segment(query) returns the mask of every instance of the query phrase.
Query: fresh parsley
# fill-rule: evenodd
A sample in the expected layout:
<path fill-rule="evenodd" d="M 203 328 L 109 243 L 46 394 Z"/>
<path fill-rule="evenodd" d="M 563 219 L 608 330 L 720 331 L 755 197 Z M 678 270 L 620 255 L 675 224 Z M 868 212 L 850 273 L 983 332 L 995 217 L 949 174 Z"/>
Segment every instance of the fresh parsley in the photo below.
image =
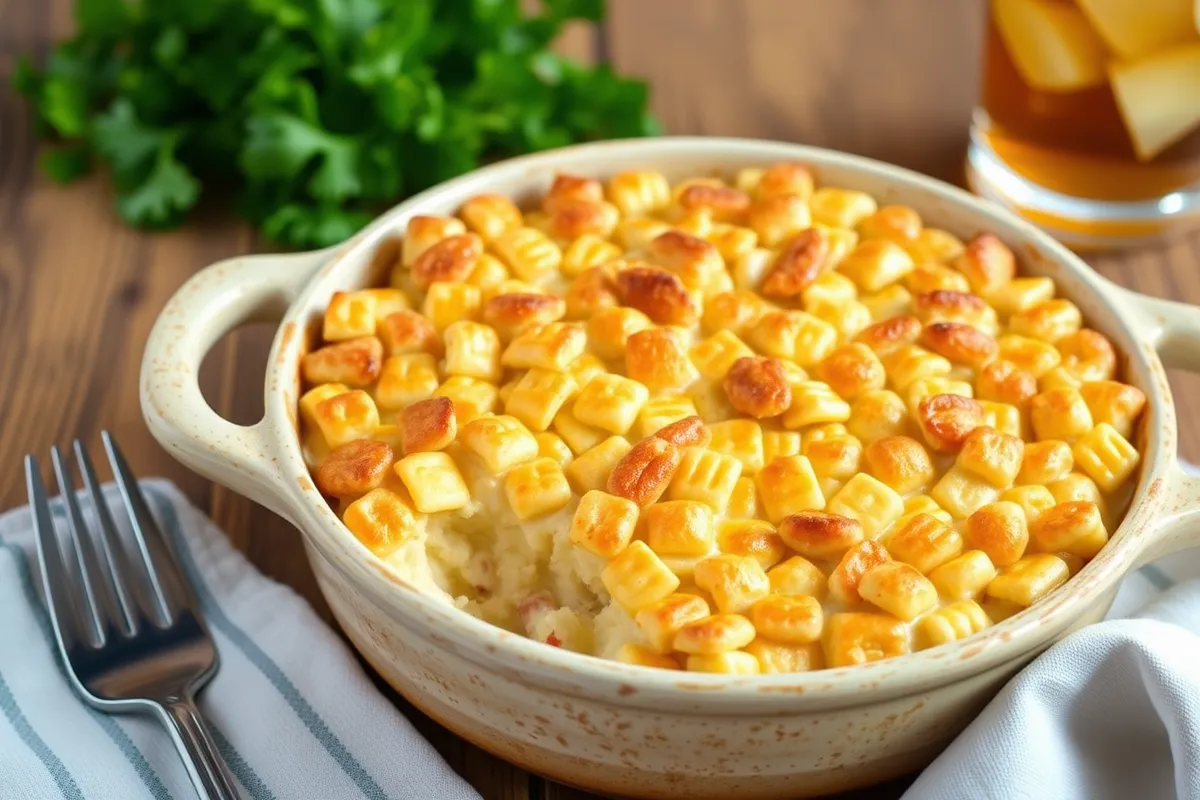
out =
<path fill-rule="evenodd" d="M 646 84 L 618 76 L 606 65 L 587 67 L 553 53 L 548 46 L 569 19 L 602 20 L 604 0 L 543 0 L 539 13 L 524 13 L 518 0 L 76 0 L 77 36 L 58 45 L 40 69 L 21 59 L 13 83 L 33 104 L 39 134 L 49 142 L 40 157 L 43 169 L 54 181 L 71 182 L 101 163 L 110 169 L 119 215 L 136 227 L 176 226 L 210 187 L 235 187 L 240 211 L 272 240 L 296 247 L 318 247 L 345 239 L 391 202 L 494 159 L 586 140 L 653 135 L 659 126 L 647 112 Z"/>

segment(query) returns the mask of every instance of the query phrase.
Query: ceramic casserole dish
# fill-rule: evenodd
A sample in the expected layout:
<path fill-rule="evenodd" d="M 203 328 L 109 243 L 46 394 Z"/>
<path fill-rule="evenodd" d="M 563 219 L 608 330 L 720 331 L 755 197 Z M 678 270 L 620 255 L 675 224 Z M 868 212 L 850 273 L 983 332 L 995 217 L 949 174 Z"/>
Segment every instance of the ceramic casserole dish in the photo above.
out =
<path fill-rule="evenodd" d="M 154 436 L 182 463 L 264 505 L 295 524 L 324 596 L 347 636 L 380 674 L 418 708 L 471 742 L 513 763 L 557 780 L 607 794 L 663 798 L 765 798 L 811 796 L 867 785 L 922 768 L 951 740 L 1015 672 L 1056 640 L 1104 616 L 1124 575 L 1155 558 L 1200 542 L 1200 480 L 1183 472 L 1176 456 L 1177 421 L 1165 369 L 1200 368 L 1200 312 L 1186 305 L 1129 293 L 1100 277 L 1069 251 L 1017 217 L 946 184 L 878 162 L 815 148 L 741 139 L 671 137 L 583 145 L 497 163 L 429 190 L 392 209 L 346 243 L 320 252 L 236 257 L 195 274 L 170 300 L 150 335 L 142 367 L 140 393 L 144 416 Z M 413 214 L 452 214 L 468 198 L 485 192 L 532 199 L 561 171 L 599 178 L 635 168 L 658 169 L 672 179 L 787 161 L 810 164 L 820 182 L 862 189 L 885 203 L 904 203 L 931 223 L 962 237 L 991 230 L 1014 250 L 1027 274 L 1048 276 L 1116 346 L 1125 378 L 1149 398 L 1137 441 L 1143 457 L 1130 510 L 1106 547 L 1073 578 L 1029 609 L 959 642 L 869 664 L 797 674 L 738 676 L 680 673 L 642 668 L 559 650 L 497 628 L 413 589 L 355 542 L 311 481 L 298 441 L 299 366 L 334 292 L 377 284 L 381 275 L 371 256 L 381 241 L 402 231 Z M 231 424 L 208 407 L 196 382 L 200 364 L 213 344 L 239 324 L 281 319 L 265 373 L 265 417 L 252 427 Z"/>

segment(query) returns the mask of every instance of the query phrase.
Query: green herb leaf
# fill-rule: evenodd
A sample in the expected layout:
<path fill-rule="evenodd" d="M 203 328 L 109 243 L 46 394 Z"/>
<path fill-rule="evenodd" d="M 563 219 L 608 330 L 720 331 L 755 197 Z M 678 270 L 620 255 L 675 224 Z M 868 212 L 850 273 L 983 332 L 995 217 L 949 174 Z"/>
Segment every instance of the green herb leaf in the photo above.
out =
<path fill-rule="evenodd" d="M 580 19 L 592 21 L 600 21 L 604 14 L 604 0 L 544 0 L 544 4 L 552 17 L 558 20 L 575 19 Z"/>
<path fill-rule="evenodd" d="M 241 151 L 240 160 L 242 170 L 251 179 L 273 179 L 288 178 L 297 174 L 318 154 L 324 150 L 326 134 L 305 121 L 290 114 L 280 112 L 268 113 L 253 114 L 246 122 L 247 137 Z"/>
<path fill-rule="evenodd" d="M 569 19 L 601 20 L 603 0 L 543 0 L 540 13 L 528 14 L 519 0 L 76 0 L 77 35 L 56 47 L 40 69 L 18 58 L 12 84 L 32 104 L 37 132 L 50 141 L 40 158 L 43 170 L 55 180 L 70 181 L 99 163 L 110 171 L 121 216 L 135 226 L 162 227 L 180 222 L 208 184 L 232 185 L 239 193 L 237 208 L 271 239 L 296 247 L 322 246 L 344 239 L 393 201 L 499 157 L 599 138 L 653 134 L 658 126 L 648 114 L 646 85 L 616 75 L 608 66 L 587 67 L 553 53 L 549 46 Z"/>
<path fill-rule="evenodd" d="M 370 221 L 371 215 L 367 213 L 343 210 L 335 206 L 311 206 L 296 204 L 289 204 L 279 208 L 263 221 L 263 232 L 270 239 L 289 242 L 301 247 L 317 248 L 335 244 L 348 238 Z"/>
<path fill-rule="evenodd" d="M 361 194 L 362 188 L 357 172 L 358 154 L 358 147 L 353 141 L 342 139 L 329 139 L 322 152 L 322 159 L 308 185 L 310 193 L 319 200 L 336 202 Z"/>
<path fill-rule="evenodd" d="M 151 170 L 145 179 L 129 190 L 118 193 L 117 209 L 122 218 L 134 225 L 152 227 L 161 227 L 175 224 L 195 203 L 200 194 L 200 184 L 184 165 L 175 160 L 172 147 L 164 146 L 159 152 Z"/>
<path fill-rule="evenodd" d="M 92 142 L 96 149 L 111 165 L 117 172 L 128 172 L 141 168 L 162 149 L 164 142 L 174 134 L 143 125 L 138 119 L 132 103 L 126 98 L 118 98 L 110 109 L 95 118 L 92 133 Z"/>
<path fill-rule="evenodd" d="M 124 33 L 127 29 L 132 19 L 131 11 L 124 0 L 76 0 L 74 7 L 76 22 L 80 30 L 97 37 L 115 37 Z"/>
<path fill-rule="evenodd" d="M 341 42 L 362 36 L 381 16 L 382 10 L 376 0 L 317 0 L 322 14 L 335 35 Z"/>
<path fill-rule="evenodd" d="M 171 26 L 163 30 L 155 39 L 153 45 L 153 53 L 158 63 L 168 70 L 173 70 L 179 67 L 185 55 L 187 44 L 186 35 L 180 27 Z"/>
<path fill-rule="evenodd" d="M 62 184 L 68 183 L 86 174 L 91 168 L 91 151 L 81 142 L 69 145 L 49 148 L 42 152 L 39 161 L 40 165 L 46 175 L 56 182 Z"/>
<path fill-rule="evenodd" d="M 39 92 L 40 114 L 60 136 L 68 138 L 82 136 L 87 130 L 89 119 L 89 97 L 85 86 L 68 74 L 49 74 L 41 83 Z"/>

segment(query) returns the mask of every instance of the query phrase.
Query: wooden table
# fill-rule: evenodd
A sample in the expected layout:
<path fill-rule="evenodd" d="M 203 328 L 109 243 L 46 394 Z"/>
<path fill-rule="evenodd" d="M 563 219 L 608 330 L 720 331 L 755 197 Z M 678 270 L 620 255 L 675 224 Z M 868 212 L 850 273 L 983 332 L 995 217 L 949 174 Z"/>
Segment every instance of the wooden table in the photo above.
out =
<path fill-rule="evenodd" d="M 179 232 L 155 235 L 131 231 L 117 221 L 103 176 L 64 188 L 51 184 L 37 172 L 26 105 L 8 89 L 8 75 L 18 52 L 43 52 L 70 28 L 70 0 L 10 0 L 0 4 L 0 300 L 0 465 L 0 510 L 26 502 L 19 458 L 77 438 L 96 448 L 101 428 L 115 432 L 138 474 L 169 476 L 218 523 L 265 574 L 292 587 L 330 618 L 291 526 L 269 512 L 188 472 L 161 450 L 144 427 L 138 406 L 137 377 L 144 340 L 164 301 L 187 277 L 208 263 L 260 247 L 252 232 L 221 211 L 205 210 Z M 809 143 L 870 155 L 959 183 L 969 113 L 975 98 L 983 1 L 775 0 L 610 0 L 610 18 L 602 30 L 572 30 L 561 47 L 584 58 L 610 58 L 620 70 L 650 79 L 656 111 L 672 133 L 752 136 Z M 273 330 L 253 325 L 229 335 L 212 353 L 203 367 L 203 384 L 212 405 L 234 421 L 250 423 L 261 413 L 262 371 Z M 587 795 L 532 776 L 457 739 L 389 693 L 458 771 L 487 798 L 580 800 Z M 1141 291 L 1200 304 L 1200 233 L 1160 250 L 1092 259 L 1100 273 Z M 1184 427 L 1183 451 L 1193 459 L 1200 454 L 1200 437 L 1192 423 L 1200 406 L 1200 379 L 1180 375 L 1175 383 Z M 870 794 L 895 797 L 906 783 L 902 781 Z"/>

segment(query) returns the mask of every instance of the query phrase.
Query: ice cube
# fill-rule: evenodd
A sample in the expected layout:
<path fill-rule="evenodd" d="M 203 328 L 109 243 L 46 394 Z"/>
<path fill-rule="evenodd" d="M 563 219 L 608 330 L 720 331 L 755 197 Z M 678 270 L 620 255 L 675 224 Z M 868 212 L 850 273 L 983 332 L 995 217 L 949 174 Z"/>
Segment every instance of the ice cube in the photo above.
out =
<path fill-rule="evenodd" d="M 1080 90 L 1103 82 L 1108 54 L 1102 41 L 1079 9 L 1051 0 L 993 0 L 992 11 L 999 33 L 1018 72 L 1030 88 L 1054 92 L 1066 92 Z"/>
<path fill-rule="evenodd" d="M 1113 52 L 1124 60 L 1135 59 L 1176 44 L 1181 44 L 1198 37 L 1194 19 L 1198 0 L 1077 0 L 1078 4 L 1099 35 Z"/>
<path fill-rule="evenodd" d="M 1200 43 L 1175 47 L 1131 62 L 1115 61 L 1110 65 L 1110 78 L 1117 103 L 1140 160 L 1148 161 L 1195 129 L 1200 126 Z"/>

